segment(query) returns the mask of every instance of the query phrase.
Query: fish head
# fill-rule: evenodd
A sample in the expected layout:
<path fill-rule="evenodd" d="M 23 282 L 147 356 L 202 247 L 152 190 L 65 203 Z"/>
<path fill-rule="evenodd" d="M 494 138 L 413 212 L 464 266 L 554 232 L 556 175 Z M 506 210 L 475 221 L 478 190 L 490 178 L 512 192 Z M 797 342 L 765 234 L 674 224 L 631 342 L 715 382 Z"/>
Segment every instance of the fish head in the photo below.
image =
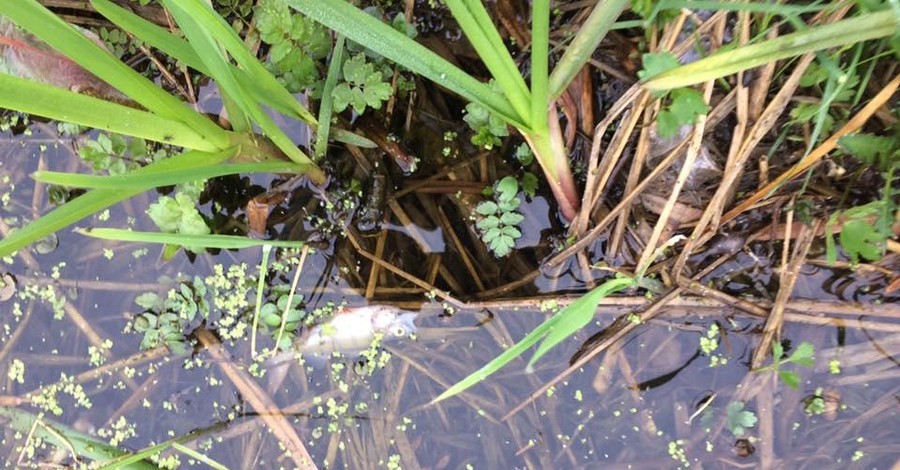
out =
<path fill-rule="evenodd" d="M 416 333 L 416 326 L 414 321 L 419 314 L 407 312 L 395 316 L 395 317 L 387 326 L 383 331 L 388 336 L 398 338 L 408 337 Z"/>
<path fill-rule="evenodd" d="M 400 337 L 407 336 L 415 332 L 415 326 L 414 321 L 418 314 L 404 311 L 394 307 L 384 306 L 369 306 L 368 308 L 373 309 L 371 318 L 372 332 L 380 332 L 391 337 Z"/>

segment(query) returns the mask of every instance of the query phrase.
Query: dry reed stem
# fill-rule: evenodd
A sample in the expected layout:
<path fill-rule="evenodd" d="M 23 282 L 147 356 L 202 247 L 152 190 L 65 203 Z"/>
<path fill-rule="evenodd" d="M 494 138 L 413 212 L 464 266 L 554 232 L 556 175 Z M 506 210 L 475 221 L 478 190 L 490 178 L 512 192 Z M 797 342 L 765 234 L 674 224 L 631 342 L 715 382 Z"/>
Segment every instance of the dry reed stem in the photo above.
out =
<path fill-rule="evenodd" d="M 815 238 L 815 234 L 821 224 L 817 223 L 812 227 L 804 225 L 800 235 L 797 239 L 793 252 L 788 260 L 789 242 L 790 238 L 786 236 L 783 253 L 785 258 L 782 263 L 782 269 L 779 275 L 779 289 L 772 310 L 767 319 L 761 340 L 753 356 L 752 365 L 754 369 L 759 368 L 767 357 L 773 340 L 779 337 L 782 329 L 785 307 L 791 296 L 797 279 L 800 273 L 800 269 L 805 262 L 810 247 Z M 793 216 L 793 211 L 788 213 L 789 221 Z"/>
<path fill-rule="evenodd" d="M 719 186 L 700 220 L 695 227 L 673 269 L 676 276 L 680 276 L 690 255 L 694 248 L 708 239 L 721 223 L 725 223 L 729 220 L 722 220 L 707 233 L 707 228 L 714 220 L 719 219 L 719 215 L 724 208 L 732 187 L 736 185 L 746 163 L 759 142 L 768 134 L 790 102 L 803 74 L 814 58 L 814 54 L 803 55 L 789 77 L 767 107 L 763 115 L 750 130 L 731 164 L 726 168 Z"/>
<path fill-rule="evenodd" d="M 444 233 L 448 235 L 452 245 L 456 250 L 471 278 L 479 291 L 484 291 L 486 287 L 477 268 L 476 267 L 468 251 L 457 234 L 454 228 L 442 207 L 438 206 L 436 213 L 440 223 L 444 228 Z"/>
<path fill-rule="evenodd" d="M 378 284 L 378 275 L 380 271 L 379 265 L 373 264 L 370 270 L 364 296 L 367 300 L 371 300 L 374 296 L 376 288 Z M 388 232 L 386 229 L 381 229 L 378 235 L 374 255 L 382 259 L 384 255 Z"/>
<path fill-rule="evenodd" d="M 227 350 L 212 333 L 204 328 L 199 328 L 196 333 L 197 338 L 211 356 L 212 360 L 223 372 L 235 386 L 241 395 L 261 417 L 265 423 L 284 447 L 295 465 L 303 469 L 317 469 L 316 465 L 304 446 L 303 442 L 285 416 L 272 399 L 259 385 L 255 379 L 235 365 Z"/>

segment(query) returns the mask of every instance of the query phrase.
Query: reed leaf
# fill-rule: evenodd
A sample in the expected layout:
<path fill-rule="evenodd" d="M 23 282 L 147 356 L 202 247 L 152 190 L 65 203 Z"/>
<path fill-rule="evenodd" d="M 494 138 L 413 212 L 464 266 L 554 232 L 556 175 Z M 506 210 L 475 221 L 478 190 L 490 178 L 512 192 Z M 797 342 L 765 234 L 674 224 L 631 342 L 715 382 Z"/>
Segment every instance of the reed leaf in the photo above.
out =
<path fill-rule="evenodd" d="M 60 121 L 70 122 L 96 129 L 100 129 L 191 149 L 206 151 L 217 151 L 229 141 L 228 133 L 221 129 L 212 136 L 201 134 L 182 122 L 89 96 L 76 93 L 52 86 L 0 73 L 0 107 L 19 111 Z M 219 137 L 226 138 L 222 142 Z"/>
<path fill-rule="evenodd" d="M 0 417 L 4 418 L 6 425 L 23 436 L 27 435 L 50 444 L 61 451 L 66 450 L 72 450 L 76 453 L 73 457 L 90 459 L 96 461 L 108 461 L 126 455 L 126 451 L 110 445 L 99 439 L 50 420 L 43 416 L 33 414 L 27 411 L 8 407 L 0 407 Z M 144 459 L 139 459 L 117 468 L 129 470 L 158 470 L 159 467 Z"/>
<path fill-rule="evenodd" d="M 581 297 L 574 302 L 545 321 L 517 343 L 502 353 L 478 370 L 450 387 L 431 402 L 433 404 L 456 395 L 480 382 L 510 362 L 520 356 L 530 347 L 545 337 L 543 344 L 539 346 L 528 363 L 528 368 L 551 348 L 567 338 L 586 325 L 593 317 L 600 300 L 611 294 L 636 285 L 635 279 L 623 276 L 606 282 Z"/>
<path fill-rule="evenodd" d="M 0 0 L 0 14 L 12 19 L 17 25 L 32 34 L 98 77 L 157 115 L 182 122 L 215 143 L 218 149 L 226 147 L 228 139 L 225 131 L 203 115 L 196 112 L 120 61 L 80 32 L 34 0 Z"/>
<path fill-rule="evenodd" d="M 146 186 L 121 189 L 98 189 L 90 191 L 53 210 L 23 227 L 13 231 L 0 241 L 0 257 L 6 256 L 23 247 L 122 201 L 146 191 Z M 152 164 L 134 171 L 135 174 L 145 175 L 179 169 L 197 169 L 221 164 L 234 156 L 234 149 L 216 153 L 208 153 L 197 151 L 190 151 Z"/>
<path fill-rule="evenodd" d="M 88 175 L 49 171 L 36 171 L 31 175 L 35 180 L 47 183 L 70 187 L 94 189 L 125 189 L 137 187 L 148 189 L 186 183 L 193 181 L 235 174 L 272 173 L 304 174 L 310 169 L 310 165 L 298 164 L 290 162 L 263 162 L 259 163 L 240 163 L 220 165 L 191 169 L 180 169 L 154 172 L 150 174 L 130 174 L 111 176 Z"/>
<path fill-rule="evenodd" d="M 886 10 L 879 12 L 864 14 L 830 24 L 814 27 L 807 30 L 790 34 L 760 43 L 718 53 L 692 63 L 672 69 L 649 78 L 644 82 L 644 86 L 651 91 L 661 91 L 693 85 L 729 75 L 775 61 L 792 57 L 810 52 L 853 44 L 857 42 L 894 35 L 898 30 L 898 19 L 893 11 Z"/>
<path fill-rule="evenodd" d="M 147 243 L 221 249 L 241 249 L 267 245 L 279 248 L 302 248 L 305 243 L 301 241 L 261 240 L 249 238 L 244 236 L 222 235 L 213 234 L 207 235 L 194 235 L 158 232 L 143 232 L 111 228 L 93 228 L 91 229 L 75 229 L 76 233 L 100 239 L 117 241 Z"/>

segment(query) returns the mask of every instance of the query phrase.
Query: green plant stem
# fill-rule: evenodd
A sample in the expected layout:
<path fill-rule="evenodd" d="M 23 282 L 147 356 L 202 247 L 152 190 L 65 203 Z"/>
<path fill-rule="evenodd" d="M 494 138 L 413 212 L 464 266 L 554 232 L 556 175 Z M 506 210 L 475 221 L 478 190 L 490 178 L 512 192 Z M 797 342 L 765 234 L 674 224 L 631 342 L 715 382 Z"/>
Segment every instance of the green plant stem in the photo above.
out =
<path fill-rule="evenodd" d="M 91 229 L 75 229 L 76 233 L 96 238 L 108 240 L 147 243 L 226 249 L 240 249 L 268 245 L 281 248 L 301 248 L 306 244 L 301 241 L 259 240 L 241 236 L 212 234 L 208 235 L 195 235 L 159 232 L 140 232 L 122 229 L 106 228 L 95 228 Z"/>
<path fill-rule="evenodd" d="M 577 214 L 580 203 L 577 189 L 571 171 L 559 124 L 559 119 L 554 105 L 548 112 L 547 125 L 542 131 L 536 131 L 522 134 L 542 168 L 562 214 L 568 220 L 572 221 Z"/>

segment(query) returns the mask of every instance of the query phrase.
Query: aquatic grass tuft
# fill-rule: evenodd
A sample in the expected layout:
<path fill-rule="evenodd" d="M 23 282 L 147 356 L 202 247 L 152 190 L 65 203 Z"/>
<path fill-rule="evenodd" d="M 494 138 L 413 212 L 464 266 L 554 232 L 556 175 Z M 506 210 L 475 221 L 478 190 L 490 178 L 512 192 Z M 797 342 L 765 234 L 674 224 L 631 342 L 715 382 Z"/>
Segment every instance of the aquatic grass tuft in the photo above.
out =
<path fill-rule="evenodd" d="M 270 107 L 316 127 L 315 119 L 265 68 L 248 50 L 227 23 L 207 4 L 198 0 L 166 3 L 186 34 L 187 42 L 106 0 L 91 0 L 98 11 L 131 30 L 141 39 L 215 79 L 225 96 L 236 131 L 225 130 L 130 68 L 35 0 L 0 2 L 0 14 L 121 92 L 136 104 L 128 106 L 0 73 L 0 107 L 185 148 L 188 152 L 117 177 L 102 177 L 40 173 L 38 177 L 64 184 L 96 188 L 45 215 L 0 241 L 0 256 L 5 256 L 29 244 L 110 206 L 153 188 L 229 174 L 262 171 L 306 174 L 316 184 L 324 181 L 325 175 L 275 124 L 262 108 Z M 334 132 L 335 137 L 366 144 L 359 139 L 347 138 L 347 133 Z M 257 126 L 265 133 L 265 137 L 251 132 Z M 282 165 L 286 159 L 295 165 Z"/>
<path fill-rule="evenodd" d="M 343 0 L 286 0 L 290 6 L 352 40 L 481 106 L 517 129 L 527 141 L 543 170 L 564 217 L 570 221 L 578 211 L 579 199 L 562 138 L 555 101 L 587 61 L 627 2 L 623 0 L 610 0 L 597 4 L 588 21 L 581 28 L 557 67 L 551 74 L 548 68 L 550 0 L 536 0 L 532 5 L 532 68 L 530 89 L 480 0 L 447 0 L 447 5 L 503 93 L 497 94 L 488 86 L 403 34 Z"/>

